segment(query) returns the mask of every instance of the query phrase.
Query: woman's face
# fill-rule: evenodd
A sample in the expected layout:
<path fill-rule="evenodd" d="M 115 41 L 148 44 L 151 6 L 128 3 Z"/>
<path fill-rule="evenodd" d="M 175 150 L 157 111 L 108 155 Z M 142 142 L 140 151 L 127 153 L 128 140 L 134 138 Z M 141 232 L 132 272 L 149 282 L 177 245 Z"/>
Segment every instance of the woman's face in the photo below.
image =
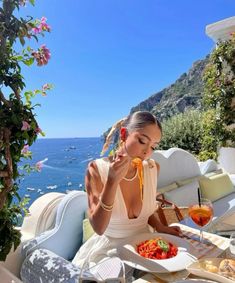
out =
<path fill-rule="evenodd" d="M 129 156 L 133 158 L 137 157 L 142 159 L 143 160 L 150 158 L 151 155 L 158 145 L 161 139 L 161 131 L 157 125 L 153 124 L 152 125 L 148 125 L 142 128 L 143 129 L 136 130 L 130 133 L 127 133 L 125 144 L 126 149 Z"/>

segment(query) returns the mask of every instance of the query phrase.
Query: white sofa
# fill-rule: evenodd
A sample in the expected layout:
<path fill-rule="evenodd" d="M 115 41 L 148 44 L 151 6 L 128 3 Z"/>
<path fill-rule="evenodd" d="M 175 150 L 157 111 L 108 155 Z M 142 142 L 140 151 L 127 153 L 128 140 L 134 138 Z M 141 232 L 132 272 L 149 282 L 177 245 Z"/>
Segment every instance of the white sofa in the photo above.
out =
<path fill-rule="evenodd" d="M 193 155 L 186 151 L 178 148 L 172 148 L 165 151 L 155 151 L 152 156 L 160 165 L 160 172 L 158 180 L 158 191 L 163 193 L 166 199 L 168 199 L 180 206 L 188 206 L 190 203 L 198 201 L 198 193 L 197 191 L 198 187 L 202 187 L 202 182 L 212 180 L 216 186 L 217 181 L 226 179 L 227 183 L 229 182 L 232 184 L 228 190 L 224 187 L 216 188 L 222 191 L 217 195 L 217 199 L 213 201 L 213 206 L 214 214 L 213 221 L 217 222 L 221 217 L 235 209 L 235 180 L 233 176 L 227 175 L 223 168 L 219 168 L 219 165 L 213 160 L 208 160 L 204 162 L 198 162 L 196 158 Z M 195 226 L 192 221 L 187 220 L 186 224 L 193 227 Z M 209 195 L 213 195 L 212 190 Z"/>
<path fill-rule="evenodd" d="M 21 277 L 25 283 L 53 282 L 63 277 L 64 282 L 77 282 L 80 270 L 70 262 L 82 242 L 83 233 L 82 232 L 82 221 L 85 216 L 85 212 L 87 205 L 86 193 L 75 191 L 64 196 L 58 205 L 54 227 L 35 237 L 23 246 L 23 256 L 25 259 L 21 269 Z M 209 160 L 200 164 L 193 155 L 186 151 L 176 148 L 172 148 L 166 151 L 158 151 L 154 152 L 152 157 L 160 164 L 160 171 L 158 179 L 158 191 L 163 192 L 166 197 L 170 198 L 179 205 L 187 205 L 192 201 L 196 202 L 198 197 L 197 192 L 199 184 L 201 178 L 208 178 L 212 175 L 224 174 L 215 161 Z M 235 208 L 235 189 L 233 184 L 233 191 L 229 194 L 213 202 L 214 210 L 215 215 L 213 221 L 217 221 L 220 217 Z M 186 219 L 186 224 L 193 227 L 193 223 Z M 50 224 L 52 220 L 50 217 Z"/>

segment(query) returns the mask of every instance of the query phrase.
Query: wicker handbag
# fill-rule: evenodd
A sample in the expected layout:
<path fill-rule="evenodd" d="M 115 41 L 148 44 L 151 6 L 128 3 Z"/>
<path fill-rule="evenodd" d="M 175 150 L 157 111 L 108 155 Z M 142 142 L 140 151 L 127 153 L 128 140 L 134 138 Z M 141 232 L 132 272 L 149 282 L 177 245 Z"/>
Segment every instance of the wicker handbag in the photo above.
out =
<path fill-rule="evenodd" d="M 186 217 L 188 216 L 188 207 L 179 207 L 175 204 L 173 202 L 169 201 L 164 198 L 163 194 L 159 194 L 156 199 L 156 200 L 159 204 L 157 209 L 156 212 L 158 216 L 160 222 L 165 225 L 169 225 L 173 223 L 177 223 L 181 221 Z"/>

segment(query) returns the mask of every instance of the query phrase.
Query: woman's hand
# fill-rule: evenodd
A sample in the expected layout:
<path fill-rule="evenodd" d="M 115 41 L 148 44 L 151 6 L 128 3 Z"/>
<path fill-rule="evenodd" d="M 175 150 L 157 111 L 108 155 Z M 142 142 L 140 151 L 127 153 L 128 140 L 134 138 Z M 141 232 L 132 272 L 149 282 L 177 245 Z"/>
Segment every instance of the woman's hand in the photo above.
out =
<path fill-rule="evenodd" d="M 162 226 L 161 229 L 162 230 L 157 232 L 159 232 L 173 235 L 180 237 L 182 237 L 182 232 L 180 228 L 181 227 L 175 226 Z"/>
<path fill-rule="evenodd" d="M 116 154 L 113 158 L 110 163 L 108 175 L 108 180 L 112 182 L 116 182 L 119 183 L 126 175 L 128 171 L 129 167 L 131 163 L 131 158 L 126 154 L 120 151 L 116 153 Z"/>

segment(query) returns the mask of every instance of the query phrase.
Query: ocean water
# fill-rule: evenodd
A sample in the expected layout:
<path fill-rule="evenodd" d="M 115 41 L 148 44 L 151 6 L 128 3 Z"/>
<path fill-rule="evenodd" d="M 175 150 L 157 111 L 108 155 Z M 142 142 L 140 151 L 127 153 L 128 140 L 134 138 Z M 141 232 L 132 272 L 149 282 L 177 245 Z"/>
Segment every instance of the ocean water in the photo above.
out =
<path fill-rule="evenodd" d="M 69 190 L 84 190 L 84 179 L 87 166 L 90 161 L 94 159 L 99 158 L 103 143 L 102 138 L 64 138 L 62 139 L 39 139 L 30 147 L 30 151 L 32 151 L 32 160 L 27 160 L 26 163 L 33 165 L 39 161 L 44 160 L 43 166 L 41 172 L 32 172 L 23 176 L 21 179 L 20 184 L 19 195 L 22 197 L 26 196 L 31 198 L 30 199 L 29 205 L 37 198 L 43 194 L 53 191 L 58 192 L 65 192 Z M 21 162 L 25 163 L 25 161 Z"/>

